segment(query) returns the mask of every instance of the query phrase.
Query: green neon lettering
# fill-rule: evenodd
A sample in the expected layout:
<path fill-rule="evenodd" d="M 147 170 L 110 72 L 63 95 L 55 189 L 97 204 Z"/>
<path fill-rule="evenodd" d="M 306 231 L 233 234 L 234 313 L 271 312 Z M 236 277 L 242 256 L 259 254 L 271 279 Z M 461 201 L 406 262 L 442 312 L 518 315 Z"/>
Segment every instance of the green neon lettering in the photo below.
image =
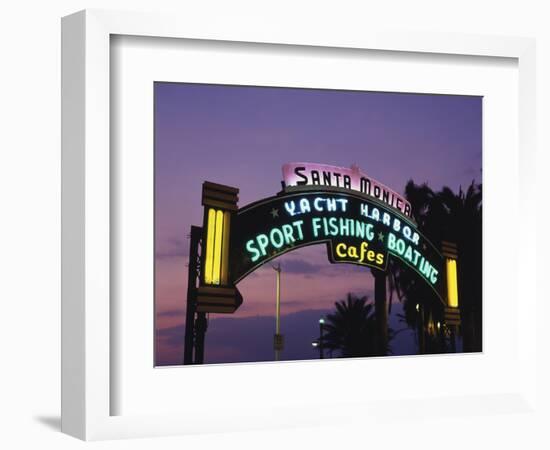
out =
<path fill-rule="evenodd" d="M 340 234 L 343 236 L 349 236 L 349 225 L 347 220 L 342 218 L 339 219 L 340 230 Z"/>
<path fill-rule="evenodd" d="M 322 220 L 319 218 L 313 218 L 312 221 L 312 229 L 314 237 L 318 238 L 318 234 L 320 227 L 321 229 L 321 225 L 319 222 Z"/>
<path fill-rule="evenodd" d="M 269 242 L 268 236 L 264 234 L 259 234 L 261 235 L 258 235 L 256 240 L 257 240 L 259 248 L 260 248 L 261 255 L 263 256 L 267 255 L 265 250 Z"/>
<path fill-rule="evenodd" d="M 432 268 L 432 272 L 430 276 L 430 280 L 434 285 L 437 282 L 438 278 L 438 271 L 434 268 Z"/>
<path fill-rule="evenodd" d="M 323 218 L 323 228 L 324 234 L 326 237 L 329 233 L 328 227 L 328 223 L 327 218 Z"/>
<path fill-rule="evenodd" d="M 411 246 L 407 246 L 407 248 L 405 252 L 404 257 L 408 260 L 412 262 L 412 248 Z"/>
<path fill-rule="evenodd" d="M 335 217 L 331 217 L 330 219 L 329 217 L 330 234 L 333 236 L 337 236 L 338 234 L 338 229 L 337 220 Z M 327 235 L 329 234 L 327 233 L 326 233 Z"/>
<path fill-rule="evenodd" d="M 396 249 L 399 255 L 402 256 L 405 251 L 405 244 L 403 240 L 399 239 L 397 239 L 396 245 Z"/>
<path fill-rule="evenodd" d="M 302 230 L 303 220 L 293 221 L 292 226 L 296 229 L 298 236 L 298 240 L 303 240 L 303 234 Z"/>
<path fill-rule="evenodd" d="M 260 253 L 254 246 L 254 240 L 249 240 L 246 244 L 246 248 L 248 252 L 252 253 L 251 260 L 253 262 L 257 261 L 260 257 L 261 254 Z"/>
<path fill-rule="evenodd" d="M 371 223 L 367 224 L 366 225 L 366 236 L 367 240 L 372 241 L 374 237 L 374 233 L 373 228 L 374 228 L 373 224 L 369 224 Z"/>
<path fill-rule="evenodd" d="M 282 227 L 283 235 L 284 233 L 285 242 L 287 245 L 295 241 L 293 234 L 293 230 L 292 225 L 286 224 L 285 223 Z"/>
<path fill-rule="evenodd" d="M 282 232 L 277 228 L 273 228 L 270 233 L 270 237 L 271 245 L 276 248 L 281 248 L 284 244 L 284 236 Z"/>
<path fill-rule="evenodd" d="M 424 258 L 423 259 L 423 265 L 421 271 L 422 274 L 427 278 L 428 278 L 430 273 L 431 267 L 430 263 Z"/>
<path fill-rule="evenodd" d="M 365 223 L 361 221 L 357 220 L 355 222 L 355 229 L 356 237 L 363 239 L 364 239 L 365 235 Z"/>
<path fill-rule="evenodd" d="M 426 259 L 425 261 L 424 256 L 420 255 L 420 264 L 418 266 L 418 270 L 420 270 L 420 273 L 423 274 L 424 264 L 426 263 Z"/>
<path fill-rule="evenodd" d="M 391 234 L 393 233 L 388 233 L 388 237 L 387 241 L 388 249 L 393 251 L 394 249 L 395 251 L 395 242 L 396 240 L 395 235 Z"/>
<path fill-rule="evenodd" d="M 415 266 L 417 266 L 419 257 L 421 256 L 420 252 L 419 252 L 416 250 L 414 250 L 414 260 L 412 261 Z"/>
<path fill-rule="evenodd" d="M 354 224 L 355 226 L 355 221 L 352 219 L 346 219 L 347 224 L 348 222 L 349 230 L 349 235 L 354 236 L 355 236 L 355 229 Z"/>

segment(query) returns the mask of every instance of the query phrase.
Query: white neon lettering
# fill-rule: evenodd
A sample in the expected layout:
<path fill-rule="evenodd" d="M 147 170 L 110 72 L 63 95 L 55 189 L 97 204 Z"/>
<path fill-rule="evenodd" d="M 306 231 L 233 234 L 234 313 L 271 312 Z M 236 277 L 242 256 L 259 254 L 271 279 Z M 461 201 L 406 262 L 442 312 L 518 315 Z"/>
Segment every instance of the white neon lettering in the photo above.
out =
<path fill-rule="evenodd" d="M 290 201 L 288 202 L 284 202 L 284 206 L 286 211 L 287 211 L 290 216 L 294 216 L 295 214 L 295 209 L 296 207 L 294 201 Z"/>
<path fill-rule="evenodd" d="M 311 212 L 309 200 L 305 198 L 302 198 L 300 201 L 300 205 L 301 213 Z"/>
<path fill-rule="evenodd" d="M 336 199 L 336 201 L 340 203 L 341 209 L 342 212 L 346 212 L 346 208 L 348 200 L 346 199 Z"/>
<path fill-rule="evenodd" d="M 323 207 L 319 204 L 325 200 L 323 199 L 318 197 L 314 199 L 314 207 L 317 211 L 321 212 L 323 211 Z"/>
<path fill-rule="evenodd" d="M 326 200 L 327 206 L 327 210 L 333 212 L 331 211 L 336 211 L 336 200 L 331 198 L 327 198 Z"/>

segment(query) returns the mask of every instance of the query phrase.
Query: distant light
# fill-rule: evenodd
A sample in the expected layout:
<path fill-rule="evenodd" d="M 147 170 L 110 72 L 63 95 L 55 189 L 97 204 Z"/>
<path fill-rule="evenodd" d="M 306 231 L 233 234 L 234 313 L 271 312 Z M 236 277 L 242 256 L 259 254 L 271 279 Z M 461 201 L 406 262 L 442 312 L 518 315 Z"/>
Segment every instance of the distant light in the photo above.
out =
<path fill-rule="evenodd" d="M 437 326 L 438 331 L 441 327 L 441 324 L 438 320 L 437 325 Z"/>
<path fill-rule="evenodd" d="M 313 341 L 312 344 L 313 347 L 318 347 L 319 344 L 317 343 L 319 342 Z"/>
<path fill-rule="evenodd" d="M 418 313 L 420 309 L 420 305 L 418 304 L 416 304 L 416 310 Z"/>
<path fill-rule="evenodd" d="M 319 323 L 322 324 L 326 323 L 325 322 L 325 320 L 326 319 L 323 318 L 319 319 Z"/>

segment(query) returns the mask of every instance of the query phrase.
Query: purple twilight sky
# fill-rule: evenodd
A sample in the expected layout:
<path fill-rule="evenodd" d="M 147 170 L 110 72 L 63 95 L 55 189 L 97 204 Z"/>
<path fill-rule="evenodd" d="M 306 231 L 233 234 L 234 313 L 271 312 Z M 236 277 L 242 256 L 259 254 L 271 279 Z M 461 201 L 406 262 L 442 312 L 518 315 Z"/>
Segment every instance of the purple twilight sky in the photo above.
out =
<path fill-rule="evenodd" d="M 156 361 L 158 365 L 173 365 L 182 363 L 189 242 L 187 238 L 191 224 L 202 225 L 201 186 L 205 180 L 240 188 L 239 207 L 280 191 L 281 167 L 286 162 L 297 161 L 316 162 L 348 167 L 355 163 L 367 174 L 401 193 L 407 181 L 426 182 L 436 191 L 446 184 L 455 192 L 474 181 L 481 182 L 482 150 L 482 97 L 431 95 L 169 83 L 155 83 L 155 245 Z M 372 297 L 373 281 L 369 270 L 358 266 L 329 264 L 324 245 L 295 250 L 277 259 L 283 267 L 282 281 L 281 326 L 286 341 L 282 359 L 306 359 L 319 357 L 310 344 L 318 335 L 318 318 L 332 310 L 335 301 L 345 298 L 348 292 Z M 257 270 L 238 284 L 245 303 L 232 315 L 210 315 L 205 352 L 205 363 L 272 360 L 275 302 L 275 271 L 268 267 Z M 395 354 L 415 353 L 414 333 L 403 332 L 393 344 Z M 389 325 L 397 330 L 404 327 L 393 313 Z"/>

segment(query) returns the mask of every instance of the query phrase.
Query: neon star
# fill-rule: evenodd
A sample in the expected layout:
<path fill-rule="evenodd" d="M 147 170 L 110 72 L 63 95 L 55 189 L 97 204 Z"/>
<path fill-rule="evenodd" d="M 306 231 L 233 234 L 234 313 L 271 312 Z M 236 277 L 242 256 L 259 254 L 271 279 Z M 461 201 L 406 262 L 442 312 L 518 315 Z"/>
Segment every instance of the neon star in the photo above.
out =
<path fill-rule="evenodd" d="M 273 219 L 276 217 L 279 217 L 278 209 L 273 208 L 270 213 L 271 214 Z"/>
<path fill-rule="evenodd" d="M 384 236 L 382 232 L 380 232 L 379 231 L 378 236 L 379 241 L 384 242 Z"/>

